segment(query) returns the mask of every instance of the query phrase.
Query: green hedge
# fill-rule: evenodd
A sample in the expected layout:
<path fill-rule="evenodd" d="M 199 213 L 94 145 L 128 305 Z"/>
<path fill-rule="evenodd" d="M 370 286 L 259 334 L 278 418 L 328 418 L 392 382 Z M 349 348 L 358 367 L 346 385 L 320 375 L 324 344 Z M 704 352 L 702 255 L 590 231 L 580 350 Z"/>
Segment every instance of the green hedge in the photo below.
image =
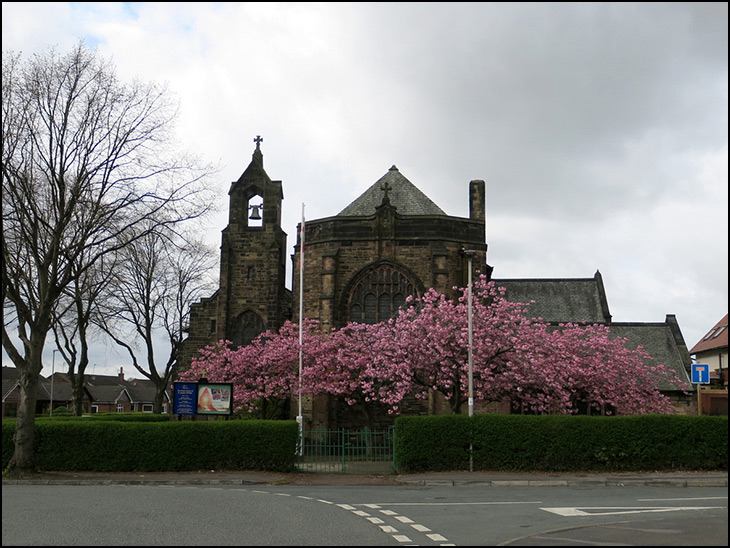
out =
<path fill-rule="evenodd" d="M 141 412 L 130 412 L 126 413 L 110 412 L 106 412 L 90 414 L 85 414 L 81 416 L 77 416 L 72 414 L 58 414 L 56 409 L 52 417 L 47 414 L 36 416 L 36 421 L 43 420 L 71 420 L 94 421 L 113 421 L 136 422 L 167 422 L 171 420 L 171 416 L 167 414 L 157 414 Z"/>
<path fill-rule="evenodd" d="M 236 470 L 262 470 L 286 472 L 294 470 L 298 428 L 296 421 L 193 421 L 171 422 L 67 421 L 40 420 L 36 422 L 35 450 L 38 469 L 48 471 L 181 471 L 221 469 Z M 3 442 L 3 470 L 7 467 L 13 452 L 13 433 L 16 421 L 3 421 L 2 430 Z"/>
<path fill-rule="evenodd" d="M 471 444 L 474 470 L 507 471 L 631 471 L 654 470 L 728 470 L 728 417 L 660 415 L 603 417 L 572 416 L 464 415 L 438 416 L 400 417 L 395 422 L 395 459 L 400 473 L 468 469 Z M 45 418 L 36 420 L 36 456 L 39 469 L 50 471 L 183 471 L 208 469 L 294 471 L 298 427 L 295 421 L 182 421 L 148 422 L 75 418 L 68 419 Z M 15 420 L 2 420 L 2 458 L 4 470 L 12 455 Z"/>
<path fill-rule="evenodd" d="M 400 417 L 395 422 L 396 460 L 399 472 L 442 471 L 468 469 L 470 442 L 472 448 L 474 470 L 507 471 L 629 471 L 652 470 L 728 470 L 728 417 L 664 415 L 599 417 L 581 416 L 565 416 L 477 415 L 471 418 L 464 415 Z"/>

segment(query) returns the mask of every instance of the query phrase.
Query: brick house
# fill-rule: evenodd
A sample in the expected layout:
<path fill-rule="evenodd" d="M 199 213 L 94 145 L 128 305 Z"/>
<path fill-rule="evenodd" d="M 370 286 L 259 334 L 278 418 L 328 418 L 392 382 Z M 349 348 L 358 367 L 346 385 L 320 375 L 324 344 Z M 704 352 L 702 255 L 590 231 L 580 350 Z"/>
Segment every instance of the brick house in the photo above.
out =
<path fill-rule="evenodd" d="M 123 369 L 116 376 L 96 375 L 84 375 L 84 391 L 85 397 L 82 403 L 83 413 L 110 412 L 152 412 L 155 393 L 154 384 L 148 380 L 124 379 Z M 37 414 L 47 414 L 52 400 L 54 409 L 62 406 L 72 409 L 72 388 L 68 375 L 64 373 L 54 373 L 53 380 L 40 378 L 36 410 Z M 2 417 L 16 416 L 20 393 L 17 368 L 2 366 Z M 163 407 L 163 413 L 169 412 L 171 397 L 170 390 L 167 390 Z M 51 398 L 51 386 L 53 391 L 53 398 Z"/>
<path fill-rule="evenodd" d="M 36 414 L 48 414 L 51 406 L 55 409 L 61 407 L 72 408 L 72 392 L 71 385 L 67 382 L 57 381 L 55 377 L 53 384 L 50 379 L 40 378 L 38 388 L 36 404 Z M 2 366 L 2 417 L 16 417 L 20 396 L 19 374 L 15 367 Z M 91 408 L 92 396 L 86 388 L 82 406 L 87 413 Z"/>
<path fill-rule="evenodd" d="M 491 278 L 493 269 L 487 262 L 485 182 L 473 179 L 462 187 L 469 206 L 469 218 L 449 216 L 393 166 L 354 201 L 334 216 L 306 221 L 302 308 L 304 317 L 318 319 L 325 329 L 338 328 L 352 321 L 372 323 L 391 317 L 409 294 L 419 296 L 430 287 L 452 297 L 452 286 L 467 286 L 469 263 L 475 277 L 481 273 Z M 278 329 L 286 320 L 299 321 L 299 289 L 300 228 L 292 257 L 292 291 L 285 288 L 286 235 L 281 227 L 282 182 L 271 180 L 264 169 L 259 137 L 250 163 L 239 179 L 230 185 L 229 225 L 223 230 L 221 244 L 220 287 L 213 295 L 191 306 L 189 329 L 180 369 L 187 367 L 198 349 L 222 339 L 245 345 L 265 329 Z M 662 352 L 666 365 L 685 377 L 690 358 L 675 318 L 671 315 L 661 324 L 613 324 L 599 272 L 593 278 L 552 280 L 499 280 L 513 300 L 535 303 L 551 313 L 543 316 L 550 321 L 593 321 L 614 326 L 621 334 L 644 345 L 648 351 Z M 346 406 L 323 400 L 305 402 L 305 420 L 309 425 L 350 426 L 357 422 Z M 443 403 L 437 397 L 405 412 L 442 413 Z M 509 405 L 491 405 L 490 412 L 509 412 Z M 689 404 L 676 394 L 678 408 L 684 413 Z M 473 250 L 470 261 L 462 251 Z"/>
<path fill-rule="evenodd" d="M 718 415 L 728 415 L 728 314 L 719 321 L 691 348 L 690 353 L 694 358 L 695 363 L 708 364 L 711 384 L 701 390 L 702 396 L 701 412 L 705 414 Z"/>

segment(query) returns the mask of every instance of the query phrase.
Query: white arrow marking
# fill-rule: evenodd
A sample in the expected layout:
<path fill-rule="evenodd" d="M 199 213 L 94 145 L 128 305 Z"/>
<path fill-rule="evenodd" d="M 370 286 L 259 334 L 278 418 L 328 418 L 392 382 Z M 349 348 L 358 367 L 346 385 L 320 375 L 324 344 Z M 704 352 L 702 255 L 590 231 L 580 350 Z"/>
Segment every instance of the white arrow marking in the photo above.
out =
<path fill-rule="evenodd" d="M 553 508 L 540 508 L 542 510 L 557 514 L 565 517 L 588 516 L 611 515 L 646 513 L 668 512 L 677 511 L 686 511 L 718 509 L 725 507 L 584 507 L 580 509 L 576 507 L 555 507 Z M 604 510 L 614 510 L 612 511 L 602 511 Z"/>

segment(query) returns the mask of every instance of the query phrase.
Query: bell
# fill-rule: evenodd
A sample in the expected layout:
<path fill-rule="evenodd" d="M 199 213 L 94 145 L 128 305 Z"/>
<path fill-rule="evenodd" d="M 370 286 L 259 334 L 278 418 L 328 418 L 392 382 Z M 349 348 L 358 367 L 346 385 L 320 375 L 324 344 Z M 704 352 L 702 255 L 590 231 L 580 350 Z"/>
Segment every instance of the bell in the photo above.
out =
<path fill-rule="evenodd" d="M 260 220 L 262 219 L 260 214 L 259 212 L 259 208 L 262 207 L 257 205 L 253 205 L 249 208 L 253 210 L 249 218 L 251 220 Z"/>

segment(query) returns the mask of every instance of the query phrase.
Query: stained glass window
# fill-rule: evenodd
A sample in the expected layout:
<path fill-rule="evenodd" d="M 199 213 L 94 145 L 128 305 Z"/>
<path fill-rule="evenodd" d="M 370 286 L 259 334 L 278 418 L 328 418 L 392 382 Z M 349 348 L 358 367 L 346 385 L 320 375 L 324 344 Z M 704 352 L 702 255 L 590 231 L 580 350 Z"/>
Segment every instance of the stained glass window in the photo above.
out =
<path fill-rule="evenodd" d="M 387 320 L 395 316 L 397 312 L 405 303 L 406 297 L 416 293 L 416 285 L 410 277 L 396 266 L 383 264 L 363 274 L 355 283 L 350 293 L 348 303 L 348 319 L 353 322 L 372 324 Z"/>

